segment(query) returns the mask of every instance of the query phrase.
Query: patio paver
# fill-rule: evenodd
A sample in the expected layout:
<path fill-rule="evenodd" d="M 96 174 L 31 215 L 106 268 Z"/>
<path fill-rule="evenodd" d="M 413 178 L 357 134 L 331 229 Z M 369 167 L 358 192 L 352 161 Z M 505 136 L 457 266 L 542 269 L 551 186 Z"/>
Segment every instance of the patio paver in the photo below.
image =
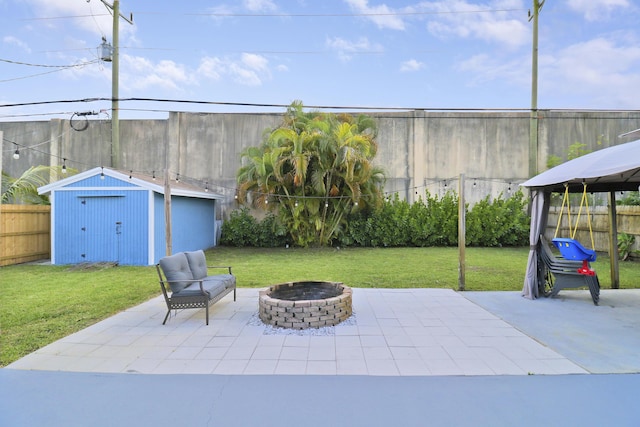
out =
<path fill-rule="evenodd" d="M 161 324 L 166 309 L 162 298 L 158 297 L 49 345 L 9 365 L 11 369 L 121 373 L 176 374 L 183 373 L 249 375 L 287 374 L 400 376 L 457 375 L 469 376 L 489 375 L 570 374 L 588 372 L 559 353 L 535 340 L 492 313 L 471 301 L 462 294 L 449 289 L 354 289 L 353 307 L 355 315 L 342 324 L 319 330 L 295 331 L 274 329 L 263 324 L 257 318 L 258 289 L 239 288 L 236 302 L 226 297 L 210 309 L 210 326 L 204 325 L 204 310 L 188 310 L 171 317 L 165 326 Z"/>

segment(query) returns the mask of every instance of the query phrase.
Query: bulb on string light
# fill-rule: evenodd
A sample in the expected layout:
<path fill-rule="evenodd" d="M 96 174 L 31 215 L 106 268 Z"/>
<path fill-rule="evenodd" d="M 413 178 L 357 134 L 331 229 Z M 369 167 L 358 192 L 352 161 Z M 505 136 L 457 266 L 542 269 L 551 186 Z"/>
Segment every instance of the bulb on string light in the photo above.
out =
<path fill-rule="evenodd" d="M 205 184 L 205 192 L 208 192 L 209 191 L 208 186 L 208 180 Z"/>
<path fill-rule="evenodd" d="M 176 182 L 179 182 L 180 180 L 180 175 L 178 172 L 176 175 Z"/>
<path fill-rule="evenodd" d="M 100 179 L 103 180 L 105 179 L 104 171 L 104 167 L 101 167 L 101 172 Z"/>
<path fill-rule="evenodd" d="M 63 158 L 63 163 L 62 168 L 61 170 L 62 174 L 66 174 L 67 172 L 66 162 L 66 158 Z"/>
<path fill-rule="evenodd" d="M 156 179 L 155 171 L 152 171 L 152 178 L 154 182 Z"/>
<path fill-rule="evenodd" d="M 133 171 L 131 169 L 130 172 L 129 179 L 132 179 L 132 175 Z"/>
<path fill-rule="evenodd" d="M 20 158 L 20 154 L 17 145 L 15 151 L 13 155 L 13 159 L 18 160 Z"/>

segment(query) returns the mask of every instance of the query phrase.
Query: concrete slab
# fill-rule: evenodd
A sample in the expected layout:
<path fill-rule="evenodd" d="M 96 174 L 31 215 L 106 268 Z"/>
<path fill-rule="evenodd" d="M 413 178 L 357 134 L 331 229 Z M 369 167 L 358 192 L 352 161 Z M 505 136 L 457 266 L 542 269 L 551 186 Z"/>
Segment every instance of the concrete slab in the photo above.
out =
<path fill-rule="evenodd" d="M 637 426 L 640 412 L 635 392 L 640 388 L 640 375 L 471 376 L 423 376 L 415 377 L 296 375 L 159 375 L 52 372 L 1 369 L 0 377 L 0 425 L 16 427 L 29 426 L 75 427 L 182 426 L 309 426 L 493 426 Z"/>
<path fill-rule="evenodd" d="M 523 298 L 519 292 L 466 292 L 461 295 L 489 311 L 515 328 L 575 363 L 590 373 L 640 373 L 640 294 L 640 289 L 624 289 L 620 290 L 602 289 L 599 305 L 595 307 L 587 290 L 565 290 L 553 298 L 543 298 L 533 301 Z"/>

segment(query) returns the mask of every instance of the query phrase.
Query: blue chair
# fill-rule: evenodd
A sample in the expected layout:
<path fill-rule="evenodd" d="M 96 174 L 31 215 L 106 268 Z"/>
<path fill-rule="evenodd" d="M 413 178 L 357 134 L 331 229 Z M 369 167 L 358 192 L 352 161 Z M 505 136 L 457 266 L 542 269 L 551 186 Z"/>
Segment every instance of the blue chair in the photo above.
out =
<path fill-rule="evenodd" d="M 539 245 L 539 288 L 542 294 L 549 297 L 555 297 L 562 289 L 587 287 L 590 292 L 594 305 L 598 305 L 600 292 L 600 284 L 595 270 L 591 269 L 588 259 L 581 259 L 565 258 L 561 252 L 562 258 L 555 256 L 552 251 L 543 235 L 541 235 Z M 554 240 L 554 246 L 557 246 Z"/>
<path fill-rule="evenodd" d="M 596 252 L 585 248 L 577 240 L 569 238 L 553 238 L 552 242 L 560 252 L 565 259 L 579 260 L 582 261 L 595 262 L 597 257 Z"/>

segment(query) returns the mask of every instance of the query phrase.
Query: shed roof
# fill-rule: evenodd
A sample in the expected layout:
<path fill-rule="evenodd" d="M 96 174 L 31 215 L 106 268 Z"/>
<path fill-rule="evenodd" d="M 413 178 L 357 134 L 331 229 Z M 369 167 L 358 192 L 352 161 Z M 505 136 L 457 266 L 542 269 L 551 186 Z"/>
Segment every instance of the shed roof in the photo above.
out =
<path fill-rule="evenodd" d="M 101 174 L 134 184 L 138 186 L 164 195 L 165 191 L 164 183 L 160 179 L 160 184 L 151 177 L 142 174 L 134 173 L 128 173 L 105 167 L 97 167 L 38 188 L 38 193 L 42 195 L 94 176 Z M 222 195 L 206 191 L 196 186 L 183 182 L 170 181 L 170 185 L 171 195 L 189 197 L 208 199 L 224 199 Z"/>

